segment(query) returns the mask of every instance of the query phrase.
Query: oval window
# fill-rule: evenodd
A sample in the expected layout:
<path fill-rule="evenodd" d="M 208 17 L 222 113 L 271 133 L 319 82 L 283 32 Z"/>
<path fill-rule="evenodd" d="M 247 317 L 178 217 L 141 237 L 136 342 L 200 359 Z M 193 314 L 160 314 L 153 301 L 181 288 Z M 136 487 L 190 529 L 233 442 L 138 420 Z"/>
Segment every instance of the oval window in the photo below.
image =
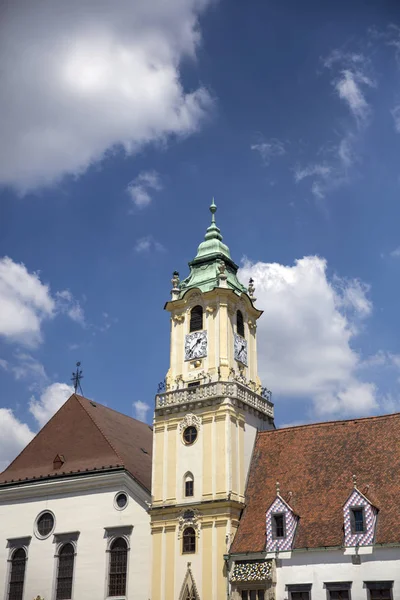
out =
<path fill-rule="evenodd" d="M 128 501 L 127 493 L 121 492 L 116 495 L 115 500 L 115 507 L 120 510 L 124 509 L 127 505 Z"/>
<path fill-rule="evenodd" d="M 55 522 L 54 516 L 51 512 L 45 511 L 47 512 L 42 513 L 37 520 L 36 527 L 37 532 L 40 537 L 44 538 L 49 536 L 53 530 Z"/>
<path fill-rule="evenodd" d="M 183 439 L 185 444 L 188 445 L 192 444 L 196 441 L 197 437 L 197 431 L 196 427 L 192 426 L 186 427 L 183 433 Z"/>

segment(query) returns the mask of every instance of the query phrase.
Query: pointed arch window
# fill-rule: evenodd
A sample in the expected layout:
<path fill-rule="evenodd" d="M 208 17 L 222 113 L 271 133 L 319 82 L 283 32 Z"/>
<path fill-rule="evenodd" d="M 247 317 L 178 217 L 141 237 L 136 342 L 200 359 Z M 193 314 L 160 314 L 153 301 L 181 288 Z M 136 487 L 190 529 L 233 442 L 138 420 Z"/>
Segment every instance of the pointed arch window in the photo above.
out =
<path fill-rule="evenodd" d="M 185 553 L 195 553 L 196 551 L 196 535 L 195 531 L 193 527 L 188 527 L 184 530 L 183 535 L 183 539 L 182 552 Z"/>
<path fill-rule="evenodd" d="M 185 476 L 184 483 L 184 496 L 187 497 L 192 497 L 194 494 L 194 479 L 192 474 L 188 472 Z"/>
<path fill-rule="evenodd" d="M 18 548 L 13 552 L 11 560 L 11 570 L 10 575 L 8 596 L 8 600 L 22 600 L 23 596 L 23 591 L 25 575 L 26 559 L 26 551 L 22 548 Z"/>
<path fill-rule="evenodd" d="M 244 328 L 244 321 L 242 312 L 239 310 L 238 309 L 236 316 L 237 334 L 243 337 L 245 337 Z"/>
<path fill-rule="evenodd" d="M 74 569 L 75 550 L 73 544 L 69 543 L 65 543 L 61 548 L 59 552 L 58 559 L 57 585 L 56 592 L 56 600 L 71 600 L 72 596 L 73 573 Z"/>
<path fill-rule="evenodd" d="M 121 596 L 125 596 L 126 592 L 127 568 L 128 547 L 125 538 L 119 537 L 112 542 L 110 549 L 110 562 L 109 571 L 108 594 L 109 597 Z"/>
<path fill-rule="evenodd" d="M 190 332 L 198 331 L 203 329 L 203 310 L 202 306 L 198 305 L 197 305 L 192 308 L 190 315 Z"/>

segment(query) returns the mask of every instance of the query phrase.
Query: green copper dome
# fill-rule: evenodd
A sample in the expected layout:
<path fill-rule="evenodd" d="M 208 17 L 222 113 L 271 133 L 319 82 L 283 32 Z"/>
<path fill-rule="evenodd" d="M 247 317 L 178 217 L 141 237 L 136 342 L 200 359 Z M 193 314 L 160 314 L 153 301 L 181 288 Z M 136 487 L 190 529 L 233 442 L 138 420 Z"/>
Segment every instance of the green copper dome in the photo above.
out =
<path fill-rule="evenodd" d="M 190 289 L 198 288 L 203 292 L 210 291 L 217 287 L 222 287 L 220 283 L 221 273 L 223 278 L 226 279 L 226 286 L 234 291 L 239 295 L 247 292 L 246 288 L 241 284 L 237 278 L 238 267 L 231 258 L 228 246 L 222 242 L 222 236 L 215 222 L 215 213 L 217 209 L 213 199 L 210 209 L 212 216 L 211 224 L 207 229 L 204 241 L 199 245 L 196 257 L 189 264 L 191 274 L 179 284 L 179 299 Z"/>

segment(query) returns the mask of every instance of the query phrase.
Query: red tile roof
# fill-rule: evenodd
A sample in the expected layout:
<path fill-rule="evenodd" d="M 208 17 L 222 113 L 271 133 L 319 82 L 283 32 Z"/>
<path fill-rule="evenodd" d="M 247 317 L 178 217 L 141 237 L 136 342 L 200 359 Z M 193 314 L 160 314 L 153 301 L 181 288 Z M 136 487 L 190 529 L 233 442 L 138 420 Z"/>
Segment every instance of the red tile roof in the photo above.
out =
<path fill-rule="evenodd" d="M 308 548 L 341 546 L 343 542 L 343 506 L 353 489 L 352 474 L 357 475 L 357 487 L 379 510 L 375 543 L 385 544 L 400 541 L 400 479 L 400 414 L 384 416 L 316 424 L 259 432 L 256 439 L 246 492 L 246 505 L 231 549 L 232 553 L 259 552 L 265 550 L 266 536 L 265 518 L 266 512 L 276 497 L 276 481 L 280 482 L 280 493 L 300 517 L 293 548 Z"/>
<path fill-rule="evenodd" d="M 59 476 L 65 474 L 113 468 L 125 468 L 146 490 L 151 491 L 152 428 L 148 425 L 74 393 L 0 476 L 0 485 L 6 482 Z M 57 455 L 62 456 L 65 462 L 55 470 L 53 462 Z"/>

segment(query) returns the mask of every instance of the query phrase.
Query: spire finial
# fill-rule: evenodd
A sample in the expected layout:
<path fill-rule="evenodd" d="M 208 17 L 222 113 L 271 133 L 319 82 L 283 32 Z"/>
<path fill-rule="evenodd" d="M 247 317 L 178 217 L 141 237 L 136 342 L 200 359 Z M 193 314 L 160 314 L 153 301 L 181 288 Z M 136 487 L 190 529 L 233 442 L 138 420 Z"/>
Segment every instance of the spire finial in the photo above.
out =
<path fill-rule="evenodd" d="M 217 207 L 214 200 L 214 196 L 212 199 L 212 202 L 209 209 L 212 214 L 212 223 L 215 223 L 215 212 L 217 211 Z"/>
<path fill-rule="evenodd" d="M 278 480 L 276 483 L 276 492 L 279 497 L 280 494 L 280 485 Z"/>
<path fill-rule="evenodd" d="M 83 392 L 81 384 L 81 379 L 83 378 L 83 374 L 81 368 L 80 370 L 81 362 L 78 361 L 76 364 L 76 371 L 72 373 L 72 376 L 71 381 L 73 382 L 74 390 L 75 394 L 79 390 L 83 396 Z"/>
<path fill-rule="evenodd" d="M 352 477 L 353 480 L 353 484 L 354 488 L 357 488 L 357 477 L 354 473 Z"/>

